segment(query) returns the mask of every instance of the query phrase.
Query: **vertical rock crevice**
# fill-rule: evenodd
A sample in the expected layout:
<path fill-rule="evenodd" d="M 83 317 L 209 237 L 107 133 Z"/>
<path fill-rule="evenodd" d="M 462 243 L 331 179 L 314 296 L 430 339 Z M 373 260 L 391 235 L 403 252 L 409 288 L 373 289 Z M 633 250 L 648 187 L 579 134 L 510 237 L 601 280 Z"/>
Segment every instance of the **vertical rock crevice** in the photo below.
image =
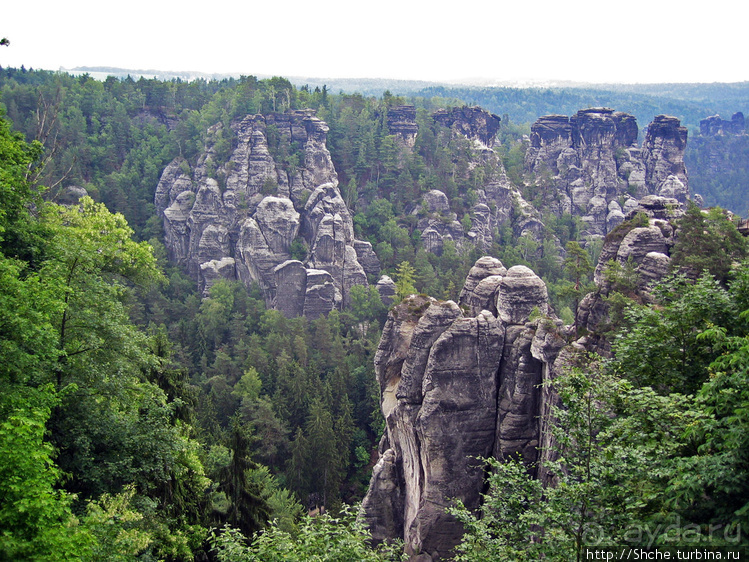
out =
<path fill-rule="evenodd" d="M 454 498 L 460 498 L 469 509 L 479 508 L 486 470 L 480 458 L 519 452 L 532 462 L 538 439 L 538 379 L 541 375 L 540 362 L 532 356 L 531 349 L 539 320 L 528 320 L 535 310 L 551 323 L 545 286 L 528 268 L 517 266 L 508 270 L 495 258 L 480 258 L 470 272 L 458 304 L 411 296 L 391 311 L 374 361 L 383 396 L 382 404 L 387 427 L 387 449 L 382 452 L 384 461 L 375 467 L 369 492 L 363 502 L 361 515 L 377 540 L 395 536 L 404 539 L 407 553 L 425 560 L 447 559 L 462 535 L 462 525 L 447 512 Z M 399 501 L 403 509 L 402 528 L 385 528 L 384 521 L 394 524 L 402 520 L 387 516 Z M 382 494 L 385 475 L 398 473 L 402 479 L 386 486 L 399 491 L 388 498 Z M 388 462 L 401 468 L 392 471 Z"/>
<path fill-rule="evenodd" d="M 269 306 L 279 306 L 277 295 L 278 283 L 306 279 L 307 284 L 294 287 L 292 292 L 309 297 L 309 302 L 279 307 L 287 315 L 320 315 L 340 306 L 354 284 L 367 285 L 367 276 L 356 253 L 352 218 L 338 190 L 338 177 L 326 145 L 328 126 L 307 109 L 267 115 L 249 115 L 232 123 L 237 145 L 225 162 L 219 161 L 211 139 L 193 167 L 180 157 L 164 169 L 153 201 L 164 220 L 165 243 L 169 257 L 185 269 L 206 296 L 212 284 L 221 279 L 238 280 L 249 286 L 255 283 L 259 285 Z M 311 250 L 301 263 L 307 270 L 307 276 L 279 276 L 277 269 L 292 258 L 292 244 L 295 240 Z M 375 254 L 360 244 L 369 272 L 379 274 L 379 263 Z M 303 162 L 293 166 L 283 154 L 303 155 Z M 319 270 L 327 272 L 331 277 L 321 276 Z M 211 129 L 215 136 L 220 126 Z"/>

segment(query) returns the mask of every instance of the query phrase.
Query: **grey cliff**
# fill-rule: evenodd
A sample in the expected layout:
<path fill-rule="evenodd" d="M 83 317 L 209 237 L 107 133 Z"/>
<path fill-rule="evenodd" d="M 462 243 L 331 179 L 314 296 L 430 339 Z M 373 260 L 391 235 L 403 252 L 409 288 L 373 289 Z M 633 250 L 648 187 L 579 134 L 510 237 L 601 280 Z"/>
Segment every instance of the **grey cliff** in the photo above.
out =
<path fill-rule="evenodd" d="M 568 214 L 581 217 L 586 225 L 585 237 L 601 238 L 620 224 L 639 199 L 649 195 L 658 195 L 674 198 L 681 204 L 685 203 L 689 193 L 684 158 L 688 133 L 676 118 L 660 115 L 648 126 L 642 146 L 637 146 L 638 126 L 632 115 L 606 108 L 592 108 L 579 111 L 571 117 L 556 115 L 541 117 L 531 128 L 530 146 L 524 158 L 526 171 L 533 174 L 542 191 L 543 205 L 557 215 Z"/>
<path fill-rule="evenodd" d="M 193 168 L 182 158 L 175 159 L 163 172 L 156 192 L 155 203 L 164 223 L 166 249 L 170 259 L 185 269 L 196 280 L 205 297 L 217 279 L 238 280 L 249 286 L 257 282 L 268 305 L 276 307 L 288 316 L 325 314 L 346 302 L 351 287 L 356 284 L 367 285 L 367 274 L 379 275 L 379 262 L 369 243 L 355 240 L 351 216 L 338 189 L 338 179 L 326 143 L 328 127 L 309 110 L 281 114 L 249 115 L 231 124 L 236 140 L 234 148 L 226 161 L 219 161 L 213 142 L 209 142 Z M 278 154 L 291 153 L 297 163 L 293 165 Z M 296 244 L 297 256 L 292 256 Z"/>
<path fill-rule="evenodd" d="M 479 259 L 469 273 L 457 304 L 419 296 L 411 296 L 390 311 L 375 358 L 375 371 L 381 390 L 381 405 L 387 428 L 380 443 L 380 459 L 374 468 L 370 487 L 359 513 L 377 541 L 402 538 L 411 561 L 425 562 L 450 559 L 463 529 L 447 511 L 456 497 L 470 509 L 478 508 L 485 481 L 483 466 L 475 459 L 492 456 L 500 460 L 515 456 L 523 460 L 531 474 L 548 484 L 553 480 L 543 466 L 554 456 L 553 438 L 549 428 L 552 407 L 560 401 L 547 383 L 587 352 L 610 353 L 607 337 L 610 310 L 607 296 L 619 287 L 605 270 L 613 262 L 632 269 L 634 283 L 628 290 L 645 302 L 653 285 L 670 273 L 670 253 L 678 232 L 678 218 L 684 214 L 678 200 L 650 194 L 630 209 L 623 223 L 607 235 L 595 276 L 598 288 L 581 301 L 577 317 L 578 337 L 574 326 L 564 326 L 551 310 L 544 282 L 524 265 L 506 269 L 498 259 L 486 256 Z"/>
<path fill-rule="evenodd" d="M 361 514 L 376 540 L 399 537 L 405 540 L 406 551 L 416 560 L 448 559 L 462 532 L 460 524 L 446 512 L 453 498 L 459 498 L 471 509 L 479 506 L 485 470 L 478 457 L 520 455 L 530 466 L 536 459 L 540 437 L 539 415 L 543 399 L 538 386 L 561 347 L 561 323 L 550 313 L 545 284 L 526 267 L 516 266 L 508 270 L 495 258 L 483 257 L 473 266 L 460 297 L 460 306 L 452 301 L 442 302 L 422 296 L 410 296 L 390 312 L 375 359 L 375 371 L 380 385 L 386 428 L 380 447 L 381 458 L 374 470 L 369 491 L 362 504 Z"/>

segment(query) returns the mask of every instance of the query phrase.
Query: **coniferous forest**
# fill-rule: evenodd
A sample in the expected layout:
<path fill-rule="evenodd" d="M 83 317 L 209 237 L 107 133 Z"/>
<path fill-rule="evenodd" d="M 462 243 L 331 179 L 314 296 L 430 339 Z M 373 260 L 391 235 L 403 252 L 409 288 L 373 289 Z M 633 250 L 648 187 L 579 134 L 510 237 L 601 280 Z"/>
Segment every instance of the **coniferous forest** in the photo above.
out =
<path fill-rule="evenodd" d="M 187 273 L 169 261 L 154 196 L 162 171 L 177 156 L 193 163 L 210 139 L 215 153 L 227 157 L 235 141 L 230 124 L 243 116 L 310 109 L 330 127 L 327 143 L 357 238 L 371 243 L 384 272 L 396 281 L 396 303 L 414 292 L 456 302 L 471 267 L 483 254 L 499 258 L 505 266 L 526 265 L 545 281 L 555 313 L 569 326 L 585 293 L 597 290 L 592 278 L 602 244 L 583 244 L 580 217 L 548 213 L 523 163 L 533 116 L 490 108 L 502 117 L 495 148 L 502 162 L 478 165 L 474 147 L 429 118 L 438 109 L 477 102 L 464 92 L 440 89 L 405 95 L 331 92 L 326 86 L 295 86 L 285 78 L 205 80 L 109 79 L 0 67 L 0 552 L 2 560 L 406 560 L 400 543 L 373 544 L 355 510 L 368 487 L 384 426 L 373 359 L 389 312 L 373 284 L 353 286 L 348 304 L 314 319 L 290 318 L 267 306 L 260 288 L 218 280 L 204 296 Z M 678 529 L 717 547 L 749 544 L 749 248 L 732 213 L 746 210 L 746 147 L 739 140 L 725 160 L 742 165 L 715 165 L 721 138 L 696 142 L 688 163 L 710 210 L 690 206 L 681 219 L 671 275 L 644 299 L 627 264 L 606 268 L 611 318 L 605 335 L 611 345 L 606 356 L 589 357 L 554 384 L 561 399 L 552 431 L 562 452 L 549 470 L 557 485 L 545 489 L 516 462 L 491 463 L 482 513 L 453 507 L 467 534 L 455 554 L 458 560 L 579 560 L 593 528 L 600 544 L 625 544 L 634 528 L 665 529 L 678 519 Z M 543 234 L 534 238 L 507 225 L 496 233 L 488 250 L 447 241 L 439 254 L 425 250 L 413 204 L 431 189 L 443 190 L 465 231 L 470 230 L 480 183 L 504 172 L 543 220 Z M 388 131 L 388 110 L 414 104 L 419 133 L 409 151 Z M 290 168 L 299 165 L 299 155 L 269 141 L 275 159 Z M 527 108 L 550 96 L 528 94 Z M 656 544 L 676 544 L 662 532 Z M 305 247 L 295 246 L 291 255 L 304 256 Z M 638 216 L 621 228 L 638 228 Z M 723 174 L 701 173 L 709 165 Z"/>

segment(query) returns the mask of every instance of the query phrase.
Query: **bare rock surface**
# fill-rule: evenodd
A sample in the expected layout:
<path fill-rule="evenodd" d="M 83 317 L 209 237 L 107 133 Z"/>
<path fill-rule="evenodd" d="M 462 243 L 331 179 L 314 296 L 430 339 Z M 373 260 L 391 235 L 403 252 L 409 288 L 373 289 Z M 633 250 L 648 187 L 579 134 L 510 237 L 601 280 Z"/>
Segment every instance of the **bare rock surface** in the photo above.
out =
<path fill-rule="evenodd" d="M 460 498 L 469 509 L 478 508 L 485 481 L 483 466 L 474 459 L 491 456 L 500 460 L 519 456 L 533 475 L 548 485 L 553 479 L 542 462 L 554 459 L 553 435 L 550 431 L 550 415 L 559 398 L 547 383 L 589 352 L 608 353 L 606 329 L 610 318 L 607 297 L 616 282 L 605 271 L 607 262 L 631 268 L 636 280 L 629 290 L 646 300 L 650 289 L 670 271 L 670 251 L 678 231 L 679 205 L 674 199 L 651 195 L 629 209 L 627 219 L 606 238 L 596 276 L 598 289 L 584 297 L 578 308 L 577 326 L 564 326 L 550 308 L 545 284 L 533 271 L 521 265 L 506 269 L 497 258 L 481 257 L 470 271 L 460 296 L 460 304 L 413 295 L 391 309 L 375 358 L 375 370 L 381 391 L 381 406 L 387 427 L 380 446 L 381 459 L 374 468 L 371 484 L 360 513 L 376 540 L 402 538 L 411 561 L 449 560 L 463 533 L 460 524 L 446 512 L 453 498 Z M 576 340 L 576 328 L 585 334 Z"/>
<path fill-rule="evenodd" d="M 324 314 L 346 301 L 351 287 L 356 284 L 367 284 L 366 274 L 379 275 L 379 262 L 369 243 L 354 241 L 352 218 L 338 190 L 338 178 L 326 145 L 328 126 L 308 109 L 281 114 L 249 115 L 231 124 L 237 143 L 226 161 L 220 161 L 211 139 L 193 167 L 179 157 L 165 168 L 156 191 L 155 204 L 164 221 L 165 243 L 169 258 L 185 269 L 196 281 L 205 294 L 216 278 L 237 279 L 249 286 L 256 282 L 263 292 L 267 305 L 278 307 L 287 316 L 298 316 L 308 311 L 314 315 Z M 308 284 L 304 269 L 327 271 L 326 281 Z M 306 258 L 289 266 L 294 242 L 308 250 Z M 281 146 L 296 157 L 297 166 L 288 166 L 277 156 Z M 366 271 L 359 261 L 360 257 L 367 267 Z"/>
<path fill-rule="evenodd" d="M 634 116 L 607 108 L 591 108 L 579 111 L 573 116 L 552 115 L 539 118 L 531 129 L 530 145 L 525 157 L 526 170 L 533 173 L 544 190 L 544 206 L 560 216 L 565 213 L 581 217 L 586 224 L 587 237 L 602 237 L 622 223 L 628 211 L 638 200 L 649 195 L 659 195 L 676 199 L 681 206 L 685 203 L 689 194 L 688 181 L 684 165 L 687 131 L 676 118 L 660 115 L 649 125 L 642 146 L 637 146 L 638 129 Z"/>
<path fill-rule="evenodd" d="M 459 522 L 445 512 L 453 498 L 459 498 L 470 508 L 478 507 L 484 480 L 484 467 L 476 458 L 520 453 L 529 464 L 536 459 L 539 440 L 539 415 L 543 400 L 539 387 L 546 363 L 553 361 L 560 349 L 559 340 L 552 335 L 561 323 L 548 314 L 548 300 L 544 283 L 527 268 L 517 266 L 506 270 L 499 260 L 485 256 L 475 263 L 461 293 L 461 307 L 451 301 L 443 302 L 421 296 L 410 296 L 390 311 L 375 358 L 375 370 L 381 390 L 381 403 L 387 429 L 381 445 L 382 460 L 375 467 L 370 488 L 360 513 L 377 540 L 400 536 L 413 560 L 439 560 L 448 558 L 463 532 Z M 545 314 L 529 322 L 529 314 L 535 309 Z M 552 328 L 540 329 L 540 321 L 545 320 Z"/>
<path fill-rule="evenodd" d="M 384 275 L 377 281 L 376 288 L 384 305 L 387 307 L 391 306 L 394 302 L 396 294 L 396 286 L 394 281 L 388 275 Z"/>

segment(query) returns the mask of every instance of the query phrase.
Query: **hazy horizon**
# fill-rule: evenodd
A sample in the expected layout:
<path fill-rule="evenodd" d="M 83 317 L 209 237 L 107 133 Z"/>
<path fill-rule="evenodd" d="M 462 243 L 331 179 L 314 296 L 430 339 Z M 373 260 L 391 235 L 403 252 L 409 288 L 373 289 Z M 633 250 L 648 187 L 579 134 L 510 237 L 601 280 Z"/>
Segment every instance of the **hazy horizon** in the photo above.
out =
<path fill-rule="evenodd" d="M 464 8 L 441 9 L 417 2 L 386 0 L 376 5 L 356 6 L 342 0 L 322 0 L 314 5 L 292 0 L 281 8 L 266 2 L 249 2 L 239 5 L 223 0 L 206 5 L 192 0 L 156 3 L 136 0 L 115 11 L 93 0 L 43 1 L 32 3 L 13 2 L 5 8 L 0 36 L 10 39 L 10 46 L 0 48 L 0 65 L 52 70 L 100 66 L 209 74 L 266 75 L 353 79 L 411 80 L 444 83 L 471 83 L 481 80 L 507 83 L 526 82 L 581 82 L 595 84 L 728 83 L 749 81 L 749 68 L 736 62 L 735 54 L 744 51 L 743 37 L 719 24 L 719 15 L 740 22 L 749 14 L 749 6 L 716 0 L 707 8 L 632 0 L 625 8 L 584 0 L 562 3 L 545 0 L 532 4 L 503 5 L 483 0 Z"/>

